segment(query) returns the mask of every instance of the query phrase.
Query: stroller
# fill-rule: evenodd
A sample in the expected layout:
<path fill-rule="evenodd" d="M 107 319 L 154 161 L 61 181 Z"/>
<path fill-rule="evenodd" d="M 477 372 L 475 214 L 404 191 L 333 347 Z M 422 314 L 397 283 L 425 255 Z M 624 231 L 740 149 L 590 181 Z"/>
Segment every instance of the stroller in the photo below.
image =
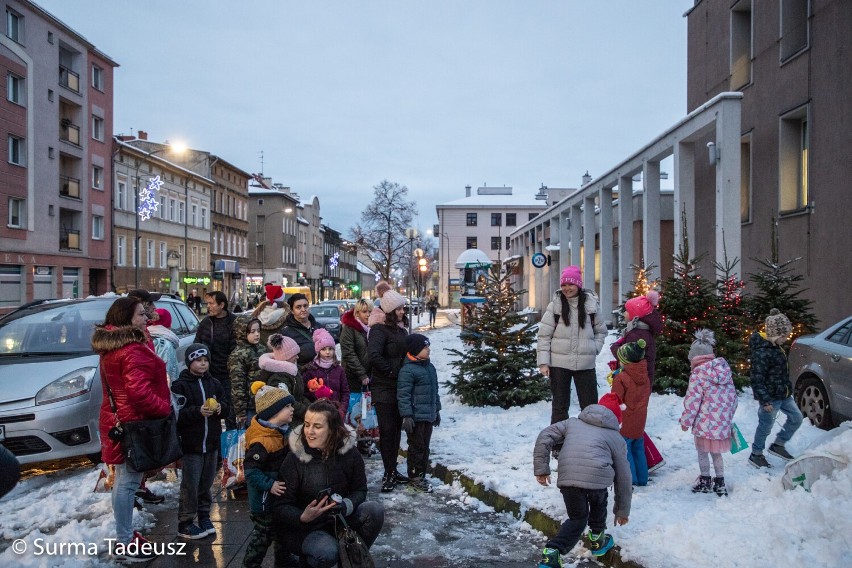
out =
<path fill-rule="evenodd" d="M 346 422 L 355 428 L 357 436 L 357 446 L 362 455 L 369 457 L 377 452 L 376 446 L 379 436 L 378 423 L 375 410 L 372 404 L 371 394 L 369 390 L 364 390 L 363 392 L 350 394 L 349 404 L 346 415 Z"/>

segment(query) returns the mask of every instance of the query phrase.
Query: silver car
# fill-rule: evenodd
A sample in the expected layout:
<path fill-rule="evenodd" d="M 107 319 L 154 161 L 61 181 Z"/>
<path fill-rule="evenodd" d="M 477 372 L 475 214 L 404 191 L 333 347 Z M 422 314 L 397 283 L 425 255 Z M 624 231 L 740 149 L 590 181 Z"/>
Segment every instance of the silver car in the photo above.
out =
<path fill-rule="evenodd" d="M 845 420 L 852 419 L 852 317 L 847 317 L 819 334 L 799 337 L 794 341 L 789 354 L 790 379 L 793 384 L 795 401 L 805 417 L 809 418 L 814 425 L 826 429 Z"/>
<path fill-rule="evenodd" d="M 100 460 L 100 443 L 98 425 L 102 391 L 98 369 L 99 358 L 91 348 L 91 339 L 95 324 L 102 323 L 115 297 L 99 297 L 90 299 L 49 301 L 16 310 L 0 320 L 0 442 L 15 455 L 22 464 L 87 455 L 92 461 Z M 196 315 L 179 299 L 164 296 L 155 303 L 157 307 L 169 310 L 172 316 L 172 331 L 181 339 L 177 356 L 179 365 L 183 367 L 185 349 L 193 342 L 198 323 Z"/>

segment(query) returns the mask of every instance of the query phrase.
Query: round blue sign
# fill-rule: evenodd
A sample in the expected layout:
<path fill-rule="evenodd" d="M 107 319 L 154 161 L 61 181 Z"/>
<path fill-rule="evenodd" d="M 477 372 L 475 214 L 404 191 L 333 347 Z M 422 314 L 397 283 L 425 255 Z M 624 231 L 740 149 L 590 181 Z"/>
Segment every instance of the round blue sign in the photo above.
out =
<path fill-rule="evenodd" d="M 541 268 L 546 265 L 547 261 L 546 256 L 542 253 L 536 253 L 532 255 L 531 261 L 534 267 Z"/>

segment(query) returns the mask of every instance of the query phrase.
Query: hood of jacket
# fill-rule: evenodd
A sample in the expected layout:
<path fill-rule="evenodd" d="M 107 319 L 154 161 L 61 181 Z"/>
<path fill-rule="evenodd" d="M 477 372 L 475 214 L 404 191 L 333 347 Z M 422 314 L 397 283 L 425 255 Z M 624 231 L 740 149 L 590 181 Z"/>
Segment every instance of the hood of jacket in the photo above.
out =
<path fill-rule="evenodd" d="M 232 325 L 233 334 L 236 341 L 236 345 L 239 347 L 252 347 L 259 344 L 252 344 L 247 341 L 247 331 L 249 323 L 254 320 L 260 318 L 251 317 L 243 315 L 239 315 L 235 319 Z M 261 327 L 263 327 L 263 323 L 261 320 Z"/>
<path fill-rule="evenodd" d="M 716 357 L 695 367 L 695 368 L 704 371 L 703 376 L 709 381 L 714 384 L 727 384 L 732 382 L 732 372 L 726 359 L 720 357 Z"/>
<path fill-rule="evenodd" d="M 590 425 L 614 430 L 618 432 L 621 429 L 617 419 L 612 411 L 601 405 L 597 404 L 591 404 L 581 411 L 577 418 Z"/>
<path fill-rule="evenodd" d="M 92 348 L 99 354 L 104 354 L 121 348 L 132 343 L 139 343 L 148 344 L 148 337 L 142 330 L 134 326 L 115 326 L 108 325 L 104 326 L 97 326 L 91 340 Z"/>
<path fill-rule="evenodd" d="M 320 456 L 320 451 L 304 446 L 301 439 L 301 435 L 303 428 L 303 424 L 300 424 L 292 429 L 288 438 L 289 445 L 291 450 L 301 462 L 306 463 L 310 462 L 313 458 Z M 356 446 L 357 440 L 357 435 L 354 429 L 350 425 L 345 425 L 348 435 L 344 442 L 337 451 L 337 455 L 342 455 Z"/>
<path fill-rule="evenodd" d="M 259 304 L 251 314 L 251 318 L 256 318 L 260 320 L 262 329 L 269 330 L 276 330 L 280 329 L 291 314 L 287 303 L 278 308 L 276 305 L 265 300 Z"/>
<path fill-rule="evenodd" d="M 297 376 L 298 368 L 296 364 L 288 361 L 282 361 L 275 359 L 271 353 L 264 353 L 259 357 L 258 364 L 260 369 L 272 373 L 284 373 L 293 376 Z"/>
<path fill-rule="evenodd" d="M 629 363 L 622 365 L 622 371 L 620 374 L 623 380 L 627 380 L 638 386 L 648 384 L 650 380 L 648 375 L 647 364 L 644 359 L 634 363 Z"/>
<path fill-rule="evenodd" d="M 663 324 L 660 312 L 655 308 L 652 312 L 638 319 L 640 321 L 648 326 L 650 332 L 654 335 L 659 335 L 663 329 Z"/>
<path fill-rule="evenodd" d="M 363 333 L 366 331 L 360 322 L 354 314 L 354 308 L 345 312 L 341 317 L 341 323 L 346 326 L 349 327 L 358 332 Z"/>
<path fill-rule="evenodd" d="M 179 346 L 179 339 L 176 334 L 169 329 L 161 325 L 152 325 L 147 327 L 147 329 L 152 338 L 161 338 L 168 341 L 177 349 Z"/>

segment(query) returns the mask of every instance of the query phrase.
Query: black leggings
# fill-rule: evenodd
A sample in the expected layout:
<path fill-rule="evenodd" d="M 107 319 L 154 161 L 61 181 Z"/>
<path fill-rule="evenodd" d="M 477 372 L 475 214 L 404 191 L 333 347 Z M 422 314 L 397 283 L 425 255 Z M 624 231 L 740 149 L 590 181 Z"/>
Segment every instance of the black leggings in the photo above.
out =
<path fill-rule="evenodd" d="M 401 440 L 402 422 L 397 403 L 374 402 L 378 422 L 379 432 L 379 447 L 384 467 L 386 473 L 396 471 L 397 463 Z"/>
<path fill-rule="evenodd" d="M 556 367 L 550 367 L 550 379 L 552 395 L 552 409 L 551 424 L 559 422 L 567 419 L 570 400 L 572 377 L 576 386 L 578 398 L 581 410 L 590 405 L 598 402 L 596 373 L 595 369 L 579 370 L 572 370 Z"/>

